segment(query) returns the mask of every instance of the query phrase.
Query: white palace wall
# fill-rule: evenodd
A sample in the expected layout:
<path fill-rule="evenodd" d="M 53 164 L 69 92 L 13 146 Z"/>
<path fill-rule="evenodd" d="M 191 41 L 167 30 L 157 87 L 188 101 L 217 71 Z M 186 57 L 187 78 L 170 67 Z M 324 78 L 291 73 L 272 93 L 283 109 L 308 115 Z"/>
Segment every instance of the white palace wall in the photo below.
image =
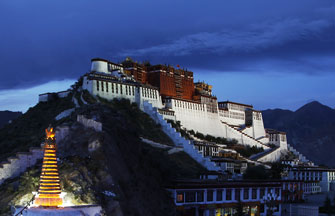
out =
<path fill-rule="evenodd" d="M 143 101 L 147 101 L 151 103 L 154 107 L 162 108 L 162 103 L 161 97 L 157 89 L 150 88 L 143 86 L 135 85 L 137 84 L 118 82 L 113 82 L 93 80 L 88 80 L 87 77 L 84 77 L 83 84 L 83 88 L 89 91 L 93 95 L 101 97 L 106 99 L 111 100 L 115 98 L 120 99 L 122 98 L 130 100 L 131 103 L 135 103 L 139 104 L 140 108 L 143 109 Z"/>

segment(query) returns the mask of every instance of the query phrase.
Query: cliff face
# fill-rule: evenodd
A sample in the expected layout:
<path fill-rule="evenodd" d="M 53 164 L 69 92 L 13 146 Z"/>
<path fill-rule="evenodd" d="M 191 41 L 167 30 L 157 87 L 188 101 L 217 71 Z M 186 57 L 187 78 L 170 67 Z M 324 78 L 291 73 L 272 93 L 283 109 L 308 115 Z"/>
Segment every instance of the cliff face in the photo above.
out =
<path fill-rule="evenodd" d="M 296 149 L 308 158 L 318 164 L 322 164 L 330 166 L 335 166 L 335 159 L 332 154 L 335 150 L 335 110 L 330 108 L 315 101 L 305 105 L 294 112 L 287 110 L 276 109 L 274 110 L 266 110 L 262 112 L 265 126 L 267 128 L 271 128 L 287 132 L 288 143 L 293 145 Z"/>
<path fill-rule="evenodd" d="M 58 105 L 53 102 L 39 104 L 14 122 L 10 127 L 6 126 L 0 130 L 0 135 L 11 134 L 21 138 L 9 140 L 16 145 L 7 145 L 5 141 L 0 142 L 0 146 L 5 144 L 9 147 L 5 150 L 5 155 L 9 154 L 17 149 L 25 149 L 32 137 L 21 135 L 22 131 L 26 134 L 40 134 L 32 140 L 43 141 L 43 124 L 24 128 L 29 121 L 37 121 L 42 123 L 37 114 L 49 116 L 41 118 L 45 121 L 50 121 L 54 124 L 67 129 L 64 138 L 58 142 L 58 156 L 60 160 L 60 168 L 61 186 L 63 190 L 68 193 L 67 199 L 75 203 L 86 204 L 101 204 L 107 215 L 175 215 L 174 207 L 169 194 L 164 188 L 172 179 L 184 177 L 196 177 L 199 172 L 203 172 L 205 170 L 191 158 L 183 152 L 168 155 L 168 149 L 155 148 L 141 141 L 141 137 L 173 147 L 171 140 L 165 135 L 157 124 L 147 115 L 139 110 L 137 106 L 124 100 L 84 105 L 67 118 L 57 121 L 51 120 L 63 110 L 54 107 L 52 111 L 43 108 Z M 0 192 L 4 195 L 0 199 L 0 213 L 6 215 L 9 210 L 9 205 L 24 204 L 23 200 L 28 200 L 32 191 L 36 189 L 40 167 L 39 163 L 34 168 L 26 172 L 19 177 L 5 182 L 0 188 Z M 85 127 L 76 121 L 76 115 L 84 115 L 88 118 L 94 119 L 102 123 L 102 131 L 98 132 L 90 128 Z M 62 109 L 71 108 L 72 104 L 68 106 L 63 104 Z"/>

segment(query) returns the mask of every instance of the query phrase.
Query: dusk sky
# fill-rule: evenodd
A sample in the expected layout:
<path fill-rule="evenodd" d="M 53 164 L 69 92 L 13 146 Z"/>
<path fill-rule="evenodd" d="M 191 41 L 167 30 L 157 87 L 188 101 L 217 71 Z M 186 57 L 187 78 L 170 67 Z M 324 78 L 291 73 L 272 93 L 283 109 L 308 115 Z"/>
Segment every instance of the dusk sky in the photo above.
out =
<path fill-rule="evenodd" d="M 114 62 L 118 62 L 129 56 L 138 61 L 148 60 L 153 64 L 160 63 L 174 65 L 178 64 L 194 72 L 195 81 L 201 80 L 212 84 L 214 93 L 220 100 L 227 100 L 254 105 L 255 109 L 279 108 L 295 110 L 311 100 L 317 100 L 326 105 L 335 108 L 335 0 L 282 0 L 278 1 L 260 0 L 222 0 L 200 1 L 169 0 L 131 1 L 83 0 L 77 1 L 13 0 L 0 2 L 0 69 L 1 73 L 0 86 L 0 110 L 26 111 L 28 107 L 37 103 L 39 93 L 65 90 L 83 74 L 90 70 L 90 59 L 97 57 L 108 59 Z"/>

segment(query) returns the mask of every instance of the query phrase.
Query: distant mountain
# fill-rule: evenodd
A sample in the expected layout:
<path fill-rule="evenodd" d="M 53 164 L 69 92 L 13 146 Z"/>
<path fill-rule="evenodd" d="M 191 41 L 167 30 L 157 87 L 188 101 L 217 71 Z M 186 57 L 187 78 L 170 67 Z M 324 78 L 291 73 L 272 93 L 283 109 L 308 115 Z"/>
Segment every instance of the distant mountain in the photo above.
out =
<path fill-rule="evenodd" d="M 17 118 L 22 115 L 22 112 L 18 112 L 6 111 L 0 111 L 0 128 L 2 127 L 11 120 L 13 120 Z"/>
<path fill-rule="evenodd" d="M 303 106 L 294 112 L 289 110 L 276 109 L 272 110 L 266 110 L 262 112 L 263 114 L 264 124 L 266 128 L 271 128 L 287 132 L 288 143 L 295 147 L 295 148 L 309 159 L 318 164 L 324 164 L 330 166 L 335 167 L 335 158 L 333 154 L 335 151 L 335 110 L 316 101 L 313 101 Z"/>

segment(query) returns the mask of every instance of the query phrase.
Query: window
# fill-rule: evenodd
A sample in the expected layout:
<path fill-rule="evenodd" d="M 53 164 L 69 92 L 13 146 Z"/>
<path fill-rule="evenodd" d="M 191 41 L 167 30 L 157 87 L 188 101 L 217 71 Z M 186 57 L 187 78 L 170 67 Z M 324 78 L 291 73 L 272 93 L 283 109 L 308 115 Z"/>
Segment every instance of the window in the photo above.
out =
<path fill-rule="evenodd" d="M 101 85 L 101 90 L 104 91 L 104 82 L 102 80 Z"/>
<path fill-rule="evenodd" d="M 249 188 L 244 188 L 243 199 L 245 200 L 249 199 Z"/>
<path fill-rule="evenodd" d="M 203 202 L 204 200 L 204 191 L 197 191 L 197 202 Z"/>
<path fill-rule="evenodd" d="M 135 95 L 135 87 L 133 85 L 132 90 L 132 94 Z"/>
<path fill-rule="evenodd" d="M 207 201 L 213 201 L 213 190 L 207 190 Z"/>
<path fill-rule="evenodd" d="M 257 199 L 257 188 L 252 188 L 252 199 Z"/>
<path fill-rule="evenodd" d="M 118 95 L 118 84 L 114 85 L 116 86 L 116 92 Z"/>
<path fill-rule="evenodd" d="M 222 201 L 222 190 L 219 190 L 218 188 L 216 195 L 216 201 Z"/>
<path fill-rule="evenodd" d="M 123 92 L 123 87 L 121 83 L 120 85 L 120 94 L 124 93 Z"/>
<path fill-rule="evenodd" d="M 232 196 L 230 195 L 232 195 L 231 190 L 232 189 L 227 189 L 226 192 L 226 200 L 231 200 Z"/>
<path fill-rule="evenodd" d="M 185 202 L 195 202 L 196 200 L 196 192 L 192 191 L 190 192 L 185 192 Z"/>
<path fill-rule="evenodd" d="M 177 192 L 177 203 L 183 203 L 184 201 L 184 193 L 182 192 Z"/>
<path fill-rule="evenodd" d="M 240 189 L 235 189 L 235 200 L 238 201 L 240 200 Z"/>
<path fill-rule="evenodd" d="M 125 88 L 126 86 L 125 91 L 126 89 L 125 94 L 128 95 L 128 86 L 126 84 Z"/>
<path fill-rule="evenodd" d="M 113 94 L 114 92 L 114 83 L 111 83 L 111 88 Z"/>
<path fill-rule="evenodd" d="M 97 91 L 99 91 L 99 81 L 95 81 L 97 82 Z"/>
<path fill-rule="evenodd" d="M 263 213 L 264 211 L 264 204 L 261 204 L 260 207 L 260 212 Z"/>
<path fill-rule="evenodd" d="M 106 92 L 108 92 L 109 84 L 110 83 L 106 82 Z"/>

